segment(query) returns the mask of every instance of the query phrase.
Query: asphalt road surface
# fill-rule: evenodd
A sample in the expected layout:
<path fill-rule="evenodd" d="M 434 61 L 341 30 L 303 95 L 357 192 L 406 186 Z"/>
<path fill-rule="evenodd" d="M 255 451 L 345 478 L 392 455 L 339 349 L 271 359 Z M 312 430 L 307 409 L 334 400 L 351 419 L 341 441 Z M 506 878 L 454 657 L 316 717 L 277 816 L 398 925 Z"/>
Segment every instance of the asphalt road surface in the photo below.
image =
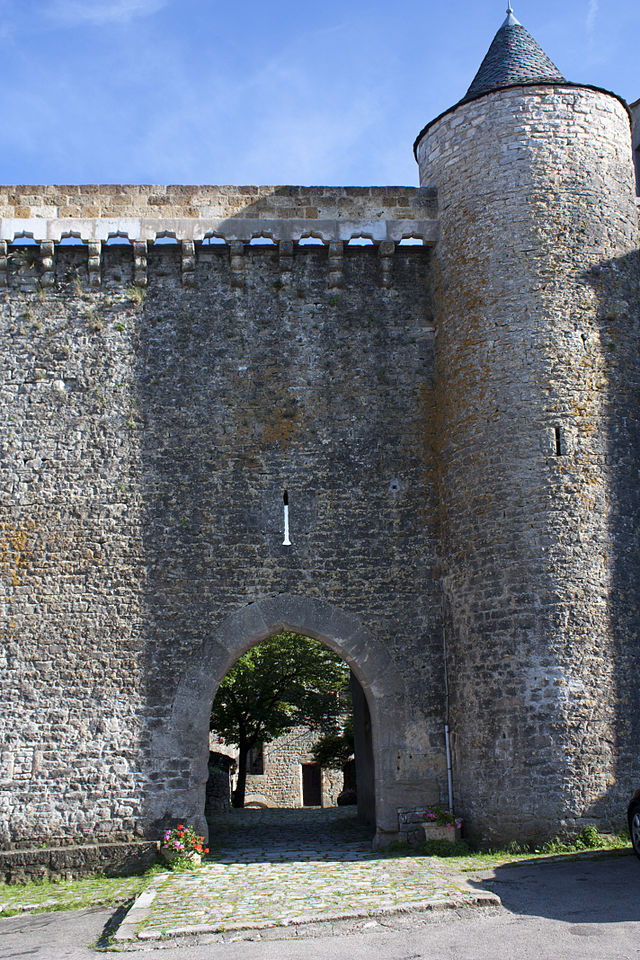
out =
<path fill-rule="evenodd" d="M 502 898 L 503 909 L 479 909 L 428 916 L 403 916 L 373 923 L 331 936 L 326 932 L 310 939 L 272 940 L 232 943 L 157 943 L 144 945 L 132 956 L 156 954 L 158 960 L 330 960 L 368 960 L 380 956 L 387 960 L 580 960 L 640 960 L 640 860 L 630 855 L 612 858 L 553 863 L 532 863 L 500 868 L 477 875 L 474 880 L 481 888 L 494 890 Z M 114 912 L 96 909 L 0 919 L 0 960 L 27 958 L 38 960 L 95 960 L 100 955 L 90 946 L 108 931 Z"/>

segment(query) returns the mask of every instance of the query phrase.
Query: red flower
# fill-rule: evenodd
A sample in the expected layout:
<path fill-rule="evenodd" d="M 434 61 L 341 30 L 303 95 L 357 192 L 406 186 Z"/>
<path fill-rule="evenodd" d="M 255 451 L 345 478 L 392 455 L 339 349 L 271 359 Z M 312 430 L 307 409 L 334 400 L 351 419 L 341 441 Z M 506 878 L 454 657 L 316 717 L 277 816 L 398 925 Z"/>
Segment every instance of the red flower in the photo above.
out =
<path fill-rule="evenodd" d="M 208 854 L 209 852 L 209 848 L 205 848 L 204 851 L 205 854 Z"/>

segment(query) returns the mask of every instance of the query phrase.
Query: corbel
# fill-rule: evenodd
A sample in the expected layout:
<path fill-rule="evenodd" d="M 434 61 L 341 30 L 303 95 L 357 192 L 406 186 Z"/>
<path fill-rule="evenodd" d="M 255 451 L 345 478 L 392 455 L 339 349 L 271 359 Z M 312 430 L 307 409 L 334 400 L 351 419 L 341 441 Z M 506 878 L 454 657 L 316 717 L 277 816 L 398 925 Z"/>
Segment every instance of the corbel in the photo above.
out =
<path fill-rule="evenodd" d="M 340 288 L 343 283 L 343 271 L 344 241 L 330 241 L 329 246 L 328 268 L 329 272 L 329 289 L 335 289 Z"/>
<path fill-rule="evenodd" d="M 293 264 L 294 242 L 290 240 L 282 240 L 278 242 L 279 266 L 281 273 L 283 282 L 290 280 Z"/>
<path fill-rule="evenodd" d="M 134 258 L 134 284 L 139 287 L 143 288 L 147 286 L 147 259 L 148 247 L 146 239 L 142 241 L 138 240 L 133 242 Z"/>
<path fill-rule="evenodd" d="M 193 287 L 195 280 L 195 242 L 192 240 L 181 240 L 181 258 L 182 282 L 184 287 Z"/>
<path fill-rule="evenodd" d="M 88 273 L 90 286 L 98 288 L 101 284 L 101 265 L 102 241 L 89 241 L 87 245 L 88 249 Z"/>
<path fill-rule="evenodd" d="M 52 286 L 54 282 L 54 261 L 55 245 L 53 241 L 40 241 L 41 268 L 40 285 L 43 288 Z"/>
<path fill-rule="evenodd" d="M 382 241 L 378 247 L 378 254 L 380 262 L 381 272 L 381 286 L 387 289 L 391 287 L 392 281 L 392 273 L 393 257 L 395 252 L 396 244 L 392 241 Z"/>
<path fill-rule="evenodd" d="M 231 241 L 230 246 L 230 258 L 231 284 L 233 288 L 239 289 L 243 287 L 244 279 L 244 243 L 241 241 Z"/>

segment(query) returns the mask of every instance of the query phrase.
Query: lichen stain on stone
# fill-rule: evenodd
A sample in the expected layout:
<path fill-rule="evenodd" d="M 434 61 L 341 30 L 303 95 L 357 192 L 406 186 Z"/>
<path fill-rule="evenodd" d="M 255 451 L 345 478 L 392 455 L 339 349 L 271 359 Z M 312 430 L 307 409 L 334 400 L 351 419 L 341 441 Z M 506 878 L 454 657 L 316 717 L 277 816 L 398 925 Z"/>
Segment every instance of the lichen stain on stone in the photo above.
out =
<path fill-rule="evenodd" d="M 35 547 L 35 533 L 37 526 L 34 520 L 28 519 L 17 525 L 4 522 L 0 522 L 0 569 L 9 580 L 13 586 L 19 586 L 23 581 L 34 559 Z"/>

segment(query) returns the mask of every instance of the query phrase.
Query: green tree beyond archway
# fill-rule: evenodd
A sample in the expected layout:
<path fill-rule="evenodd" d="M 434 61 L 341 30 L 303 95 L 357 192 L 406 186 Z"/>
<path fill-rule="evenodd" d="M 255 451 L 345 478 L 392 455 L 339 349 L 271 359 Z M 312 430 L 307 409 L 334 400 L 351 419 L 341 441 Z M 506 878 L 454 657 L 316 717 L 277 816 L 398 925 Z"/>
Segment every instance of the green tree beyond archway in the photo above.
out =
<path fill-rule="evenodd" d="M 233 806 L 244 807 L 247 757 L 249 750 L 259 744 L 272 741 L 293 727 L 306 726 L 321 733 L 338 733 L 351 706 L 349 687 L 349 669 L 342 659 L 318 641 L 292 632 L 283 632 L 265 640 L 239 658 L 221 683 L 212 706 L 210 728 L 224 742 L 238 747 L 238 783 L 233 795 Z"/>

